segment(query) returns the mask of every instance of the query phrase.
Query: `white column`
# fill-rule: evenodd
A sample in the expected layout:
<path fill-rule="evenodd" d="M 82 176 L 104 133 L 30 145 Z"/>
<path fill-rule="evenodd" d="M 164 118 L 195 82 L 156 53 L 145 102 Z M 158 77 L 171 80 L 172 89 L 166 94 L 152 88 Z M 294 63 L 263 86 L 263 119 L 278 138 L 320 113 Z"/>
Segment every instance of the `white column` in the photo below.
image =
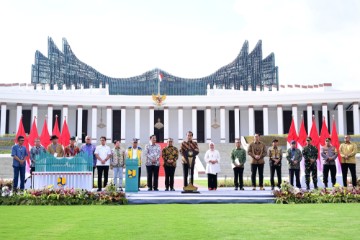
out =
<path fill-rule="evenodd" d="M 168 107 L 164 107 L 164 142 L 167 142 L 169 137 L 169 111 Z"/>
<path fill-rule="evenodd" d="M 22 106 L 21 104 L 17 104 L 17 108 L 16 123 L 16 133 L 18 132 L 18 128 L 19 126 L 20 120 L 22 117 Z"/>
<path fill-rule="evenodd" d="M 140 122 L 140 107 L 135 107 L 135 138 L 140 139 L 140 125 L 141 127 Z"/>
<path fill-rule="evenodd" d="M 269 106 L 265 105 L 263 107 L 263 127 L 264 133 L 262 134 L 267 135 L 269 134 L 269 120 L 268 115 L 269 117 L 268 111 L 268 107 Z"/>
<path fill-rule="evenodd" d="M 208 144 L 211 140 L 211 107 L 206 107 L 206 141 Z"/>
<path fill-rule="evenodd" d="M 322 105 L 322 116 L 321 120 L 322 120 L 324 116 L 325 120 L 328 130 L 329 129 L 330 131 L 330 127 L 328 125 L 328 110 L 327 105 L 328 104 L 324 103 Z"/>
<path fill-rule="evenodd" d="M 83 112 L 83 108 L 80 104 L 77 108 L 77 133 L 78 143 L 81 143 L 82 141 L 82 124 Z"/>
<path fill-rule="evenodd" d="M 149 110 L 149 135 L 150 137 L 153 133 L 154 135 L 154 107 L 150 107 Z"/>
<path fill-rule="evenodd" d="M 35 120 L 36 126 L 38 126 L 38 120 L 37 122 L 38 116 L 38 106 L 39 105 L 36 104 L 32 105 L 32 112 L 31 125 L 31 127 L 34 120 Z"/>
<path fill-rule="evenodd" d="M 5 134 L 6 126 L 6 121 L 7 115 L 6 117 L 7 113 L 6 115 L 7 109 L 7 105 L 4 103 L 2 103 L 1 106 L 1 115 L 0 132 L 0 136 L 4 135 Z"/>
<path fill-rule="evenodd" d="M 254 136 L 255 132 L 255 127 L 254 112 L 254 107 L 252 106 L 248 106 L 249 123 L 249 136 Z"/>
<path fill-rule="evenodd" d="M 113 114 L 112 108 L 111 106 L 107 106 L 106 115 L 107 116 L 106 119 L 106 135 L 107 143 L 111 143 L 113 141 L 112 136 L 113 123 L 112 120 L 113 120 L 112 117 L 112 112 Z"/>
<path fill-rule="evenodd" d="M 125 143 L 126 141 L 126 109 L 127 108 L 123 107 L 121 109 L 121 143 Z"/>
<path fill-rule="evenodd" d="M 312 123 L 312 106 L 313 105 L 309 104 L 307 106 L 307 124 L 308 134 L 309 134 L 311 129 Z"/>
<path fill-rule="evenodd" d="M 58 119 L 59 121 L 60 126 L 61 124 L 61 129 L 63 129 L 63 125 L 65 118 L 67 123 L 69 126 L 68 113 L 68 105 L 64 105 L 62 111 L 62 119 Z"/>
<path fill-rule="evenodd" d="M 97 106 L 92 106 L 92 133 L 91 135 L 92 139 L 92 143 L 97 143 Z"/>
<path fill-rule="evenodd" d="M 239 107 L 235 107 L 234 110 L 235 126 L 235 139 L 240 139 L 240 121 L 239 114 L 240 110 Z"/>
<path fill-rule="evenodd" d="M 196 107 L 192 107 L 192 125 L 193 139 L 196 140 L 197 140 L 197 109 Z"/>
<path fill-rule="evenodd" d="M 225 117 L 225 107 L 221 106 L 223 107 L 220 107 L 220 143 L 225 143 L 226 139 L 226 133 L 225 128 L 226 124 Z"/>
<path fill-rule="evenodd" d="M 314 116 L 315 114 L 315 123 L 318 123 L 319 121 L 319 111 L 313 111 L 315 112 Z M 318 131 L 321 132 L 321 129 L 319 125 L 317 125 Z M 321 120 L 322 122 L 322 119 Z"/>
<path fill-rule="evenodd" d="M 48 127 L 48 131 L 51 136 L 52 134 L 53 126 L 52 128 L 53 122 L 53 107 L 52 105 L 48 105 L 47 121 Z"/>
<path fill-rule="evenodd" d="M 292 114 L 294 121 L 295 128 L 297 132 L 299 131 L 298 124 L 298 109 L 296 104 L 292 105 Z"/>
<path fill-rule="evenodd" d="M 339 135 L 343 135 L 345 134 L 344 127 L 344 114 L 343 103 L 338 103 L 337 109 L 338 113 L 338 133 Z"/>
<path fill-rule="evenodd" d="M 360 134 L 359 117 L 359 103 L 357 102 L 355 103 L 353 103 L 353 113 L 354 129 L 354 134 Z"/>
<path fill-rule="evenodd" d="M 277 118 L 278 128 L 278 132 L 279 136 L 281 134 L 283 134 L 283 110 L 282 105 L 277 105 Z"/>
<path fill-rule="evenodd" d="M 184 108 L 180 107 L 178 109 L 178 141 L 180 144 L 183 140 L 184 135 L 183 126 L 183 109 Z"/>

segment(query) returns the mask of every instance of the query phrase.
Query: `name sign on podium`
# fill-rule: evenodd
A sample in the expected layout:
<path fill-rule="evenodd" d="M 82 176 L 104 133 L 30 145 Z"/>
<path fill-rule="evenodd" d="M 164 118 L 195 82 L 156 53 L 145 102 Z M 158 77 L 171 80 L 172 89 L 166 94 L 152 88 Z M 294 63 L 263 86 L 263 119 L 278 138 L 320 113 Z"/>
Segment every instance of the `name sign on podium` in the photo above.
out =
<path fill-rule="evenodd" d="M 138 159 L 127 159 L 125 160 L 126 168 L 126 175 L 125 188 L 125 192 L 138 192 L 138 169 Z"/>

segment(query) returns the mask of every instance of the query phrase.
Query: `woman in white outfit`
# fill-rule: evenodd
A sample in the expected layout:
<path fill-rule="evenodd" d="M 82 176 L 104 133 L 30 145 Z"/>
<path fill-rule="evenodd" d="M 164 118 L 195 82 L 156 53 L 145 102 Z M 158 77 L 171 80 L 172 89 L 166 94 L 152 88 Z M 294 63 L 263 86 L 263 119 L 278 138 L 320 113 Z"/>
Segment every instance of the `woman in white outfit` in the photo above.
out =
<path fill-rule="evenodd" d="M 213 142 L 209 142 L 209 150 L 205 153 L 206 171 L 208 178 L 208 189 L 211 190 L 216 190 L 217 188 L 217 175 L 220 171 L 220 156 L 219 151 L 215 150 L 215 146 Z"/>

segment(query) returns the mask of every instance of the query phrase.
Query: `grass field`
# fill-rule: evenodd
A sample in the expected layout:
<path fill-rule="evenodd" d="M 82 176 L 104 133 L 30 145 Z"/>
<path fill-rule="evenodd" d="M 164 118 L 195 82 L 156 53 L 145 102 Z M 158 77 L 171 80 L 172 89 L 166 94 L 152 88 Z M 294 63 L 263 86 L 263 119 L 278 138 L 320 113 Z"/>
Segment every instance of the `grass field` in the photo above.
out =
<path fill-rule="evenodd" d="M 359 231 L 360 221 L 359 215 L 360 204 L 282 205 L 269 204 L 259 205 L 254 204 L 180 205 L 137 205 L 115 206 L 0 206 L 0 239 L 131 239 L 280 239 L 360 239 Z"/>

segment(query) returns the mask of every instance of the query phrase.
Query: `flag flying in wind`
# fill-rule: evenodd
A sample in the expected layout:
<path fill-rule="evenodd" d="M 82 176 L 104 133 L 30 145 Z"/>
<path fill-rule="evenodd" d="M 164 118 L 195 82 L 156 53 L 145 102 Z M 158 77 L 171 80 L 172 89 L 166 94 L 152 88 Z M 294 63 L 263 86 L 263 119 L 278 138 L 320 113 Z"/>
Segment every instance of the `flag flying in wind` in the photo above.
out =
<path fill-rule="evenodd" d="M 330 138 L 330 135 L 326 124 L 325 117 L 323 117 L 322 126 L 319 139 L 319 144 L 323 146 L 325 145 L 325 142 L 326 138 Z"/>
<path fill-rule="evenodd" d="M 341 168 L 341 156 L 339 152 L 339 148 L 340 144 L 337 131 L 335 120 L 333 118 L 332 124 L 331 141 L 332 145 L 336 148 L 338 153 L 338 157 L 336 161 L 337 173 L 339 175 L 343 174 L 342 173 Z"/>
<path fill-rule="evenodd" d="M 45 118 L 43 128 L 42 127 L 42 132 L 40 137 L 41 145 L 46 149 L 50 143 L 51 142 L 50 140 L 50 136 L 48 130 L 47 122 Z"/>
<path fill-rule="evenodd" d="M 321 156 L 321 154 L 320 154 L 322 150 L 323 146 L 325 146 L 325 140 L 330 137 L 330 134 L 329 134 L 325 119 L 325 117 L 323 117 L 322 126 L 319 139 L 319 156 Z M 318 166 L 318 170 L 322 171 L 323 167 L 323 163 L 324 162 L 320 161 L 320 166 Z"/>
<path fill-rule="evenodd" d="M 61 141 L 61 136 L 59 128 L 58 120 L 58 116 L 56 115 L 55 123 L 53 128 L 52 135 L 56 135 L 60 141 L 59 142 Z"/>
<path fill-rule="evenodd" d="M 66 120 L 66 117 L 64 120 L 61 136 L 61 142 L 60 142 L 64 147 L 69 145 L 70 143 L 70 135 L 68 127 Z"/>
<path fill-rule="evenodd" d="M 300 127 L 298 140 L 299 148 L 302 151 L 303 148 L 306 144 L 307 133 L 305 127 L 304 120 L 303 117 L 301 123 Z M 300 171 L 301 175 L 304 175 L 305 173 L 305 162 L 303 158 L 302 161 L 300 163 Z"/>
<path fill-rule="evenodd" d="M 31 147 L 35 145 L 35 139 L 38 138 L 39 138 L 38 132 L 36 124 L 36 117 L 34 117 L 34 118 L 30 132 L 28 139 L 28 142 Z"/>
<path fill-rule="evenodd" d="M 297 142 L 298 141 L 298 137 L 295 127 L 294 119 L 292 117 L 292 121 L 290 126 L 288 135 L 287 140 L 288 143 L 291 144 L 289 143 L 293 140 Z"/>
<path fill-rule="evenodd" d="M 311 137 L 312 141 L 312 145 L 313 145 L 317 148 L 319 149 L 319 137 L 317 128 L 314 116 L 313 115 L 312 122 L 312 126 L 310 132 L 309 137 Z M 319 155 L 318 154 L 317 161 L 317 167 L 319 171 L 320 162 L 319 157 Z"/>
<path fill-rule="evenodd" d="M 163 79 L 163 75 L 160 71 L 158 76 L 160 83 Z"/>

